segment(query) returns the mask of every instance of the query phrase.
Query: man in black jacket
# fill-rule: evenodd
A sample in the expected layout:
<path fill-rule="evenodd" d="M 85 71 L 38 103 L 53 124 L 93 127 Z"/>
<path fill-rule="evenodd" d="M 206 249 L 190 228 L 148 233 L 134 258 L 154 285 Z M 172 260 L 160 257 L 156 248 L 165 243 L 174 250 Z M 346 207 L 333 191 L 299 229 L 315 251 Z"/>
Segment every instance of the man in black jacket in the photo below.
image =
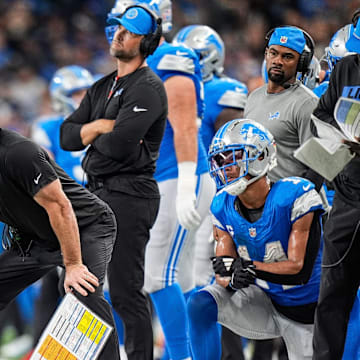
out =
<path fill-rule="evenodd" d="M 160 80 L 146 64 L 145 58 L 156 49 L 161 35 L 160 21 L 148 9 L 138 6 L 134 6 L 127 9 L 121 18 L 109 18 L 110 25 L 118 25 L 110 47 L 110 54 L 117 59 L 117 70 L 101 79 L 91 87 L 80 106 L 63 124 L 61 130 L 61 146 L 66 150 L 80 150 L 90 145 L 82 165 L 88 176 L 90 190 L 108 203 L 115 213 L 118 227 L 117 237 L 108 274 L 112 304 L 123 320 L 125 329 L 125 348 L 129 360 L 151 360 L 153 356 L 153 339 L 151 318 L 146 297 L 142 291 L 144 279 L 144 254 L 146 245 L 149 239 L 149 231 L 155 221 L 158 210 L 160 197 L 158 187 L 153 175 L 167 115 L 167 101 L 164 86 Z"/>
<path fill-rule="evenodd" d="M 4 252 L 0 255 L 0 311 L 24 289 L 58 266 L 63 266 L 65 270 L 64 290 L 72 293 L 105 321 L 115 327 L 110 306 L 103 297 L 103 285 L 107 267 L 110 260 L 115 237 L 116 227 L 114 214 L 106 204 L 74 181 L 48 156 L 47 152 L 30 140 L 10 130 L 0 129 L 0 221 L 7 224 L 3 239 Z M 116 329 L 103 349 L 100 360 L 120 359 Z"/>
<path fill-rule="evenodd" d="M 349 315 L 359 286 L 360 278 L 359 274 L 360 248 L 360 145 L 344 140 L 356 155 L 337 176 L 333 182 L 336 191 L 331 212 L 325 226 L 324 237 L 324 248 L 322 264 L 322 273 L 320 293 L 315 319 L 314 342 L 314 352 L 313 359 L 320 360 L 342 359 Z M 332 72 L 328 90 L 321 98 L 318 105 L 313 114 L 319 119 L 332 125 L 338 127 L 333 115 L 336 102 L 341 97 L 360 100 L 360 39 L 352 34 L 347 44 L 347 48 L 357 54 L 345 56 L 335 67 Z M 360 26 L 355 18 L 354 32 L 360 32 Z"/>

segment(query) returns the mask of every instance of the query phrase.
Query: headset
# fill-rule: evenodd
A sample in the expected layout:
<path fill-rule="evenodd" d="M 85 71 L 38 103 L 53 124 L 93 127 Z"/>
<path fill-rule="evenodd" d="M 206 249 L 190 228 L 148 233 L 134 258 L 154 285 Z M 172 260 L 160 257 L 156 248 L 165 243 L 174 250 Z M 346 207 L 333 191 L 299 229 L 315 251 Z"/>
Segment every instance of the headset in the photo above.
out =
<path fill-rule="evenodd" d="M 265 39 L 267 42 L 266 47 L 275 30 L 280 27 L 292 27 L 297 29 L 301 31 L 304 35 L 306 43 L 303 51 L 300 55 L 298 62 L 296 71 L 301 73 L 303 78 L 309 71 L 311 62 L 311 61 L 313 57 L 315 48 L 315 44 L 314 41 L 310 35 L 305 31 L 295 26 L 289 25 L 283 25 L 272 29 L 268 31 L 266 35 L 265 34 Z M 359 14 L 360 16 L 360 12 L 359 10 Z"/>
<path fill-rule="evenodd" d="M 353 13 L 352 19 L 351 21 L 354 27 L 355 28 L 356 28 L 358 20 L 360 16 L 360 9 L 359 7 L 356 11 L 355 9 L 354 15 Z"/>
<path fill-rule="evenodd" d="M 152 55 L 158 46 L 162 35 L 162 19 L 159 17 L 151 10 L 147 7 L 141 4 L 133 4 L 135 5 L 128 6 L 122 14 L 115 17 L 121 18 L 125 13 L 128 9 L 135 7 L 139 7 L 143 9 L 149 13 L 155 21 L 156 25 L 155 31 L 145 35 L 144 36 L 140 43 L 140 51 L 145 58 L 150 55 Z"/>

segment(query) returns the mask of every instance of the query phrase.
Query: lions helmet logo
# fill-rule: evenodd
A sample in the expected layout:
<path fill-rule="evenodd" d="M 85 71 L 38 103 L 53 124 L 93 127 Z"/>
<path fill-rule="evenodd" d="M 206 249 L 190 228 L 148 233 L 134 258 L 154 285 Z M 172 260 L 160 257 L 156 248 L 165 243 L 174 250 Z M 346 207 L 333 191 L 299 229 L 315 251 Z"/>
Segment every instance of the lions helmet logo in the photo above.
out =
<path fill-rule="evenodd" d="M 283 44 L 287 43 L 288 37 L 284 36 L 281 36 L 280 39 L 280 43 L 284 43 Z"/>
<path fill-rule="evenodd" d="M 138 12 L 137 9 L 133 8 L 129 10 L 128 10 L 126 14 L 126 18 L 129 19 L 134 19 L 138 16 Z"/>

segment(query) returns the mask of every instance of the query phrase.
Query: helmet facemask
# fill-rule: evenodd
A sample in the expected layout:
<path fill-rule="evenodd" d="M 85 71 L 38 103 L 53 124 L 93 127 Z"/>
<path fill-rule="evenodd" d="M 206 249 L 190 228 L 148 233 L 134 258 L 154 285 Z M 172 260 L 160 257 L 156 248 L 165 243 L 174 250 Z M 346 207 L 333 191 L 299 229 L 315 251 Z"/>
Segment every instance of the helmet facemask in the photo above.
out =
<path fill-rule="evenodd" d="M 248 186 L 267 174 L 272 168 L 276 166 L 275 149 L 275 145 L 271 134 L 260 125 L 253 121 L 236 119 L 225 125 L 225 131 L 221 128 L 215 136 L 209 151 L 209 168 L 210 174 L 215 181 L 218 191 L 225 191 L 232 195 L 238 195 L 245 191 Z M 242 142 L 233 142 L 235 139 Z M 253 127 L 254 124 L 260 127 Z M 219 138 L 216 137 L 220 133 Z M 263 130 L 267 131 L 262 133 Z"/>

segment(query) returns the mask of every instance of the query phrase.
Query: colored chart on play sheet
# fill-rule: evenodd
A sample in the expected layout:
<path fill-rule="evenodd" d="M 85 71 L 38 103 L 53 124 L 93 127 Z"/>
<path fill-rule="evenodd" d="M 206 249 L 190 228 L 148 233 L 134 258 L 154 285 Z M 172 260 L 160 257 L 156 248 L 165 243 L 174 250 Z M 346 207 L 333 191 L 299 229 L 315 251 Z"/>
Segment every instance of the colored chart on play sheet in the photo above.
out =
<path fill-rule="evenodd" d="M 98 316 L 91 311 L 72 294 L 67 294 L 62 301 L 46 328 L 30 360 L 95 360 L 98 356 L 113 329 Z"/>
<path fill-rule="evenodd" d="M 344 97 L 340 97 L 337 102 L 335 106 L 334 112 L 334 116 L 340 128 L 350 140 L 354 141 L 356 137 L 360 137 L 360 101 L 356 99 L 348 98 Z"/>

